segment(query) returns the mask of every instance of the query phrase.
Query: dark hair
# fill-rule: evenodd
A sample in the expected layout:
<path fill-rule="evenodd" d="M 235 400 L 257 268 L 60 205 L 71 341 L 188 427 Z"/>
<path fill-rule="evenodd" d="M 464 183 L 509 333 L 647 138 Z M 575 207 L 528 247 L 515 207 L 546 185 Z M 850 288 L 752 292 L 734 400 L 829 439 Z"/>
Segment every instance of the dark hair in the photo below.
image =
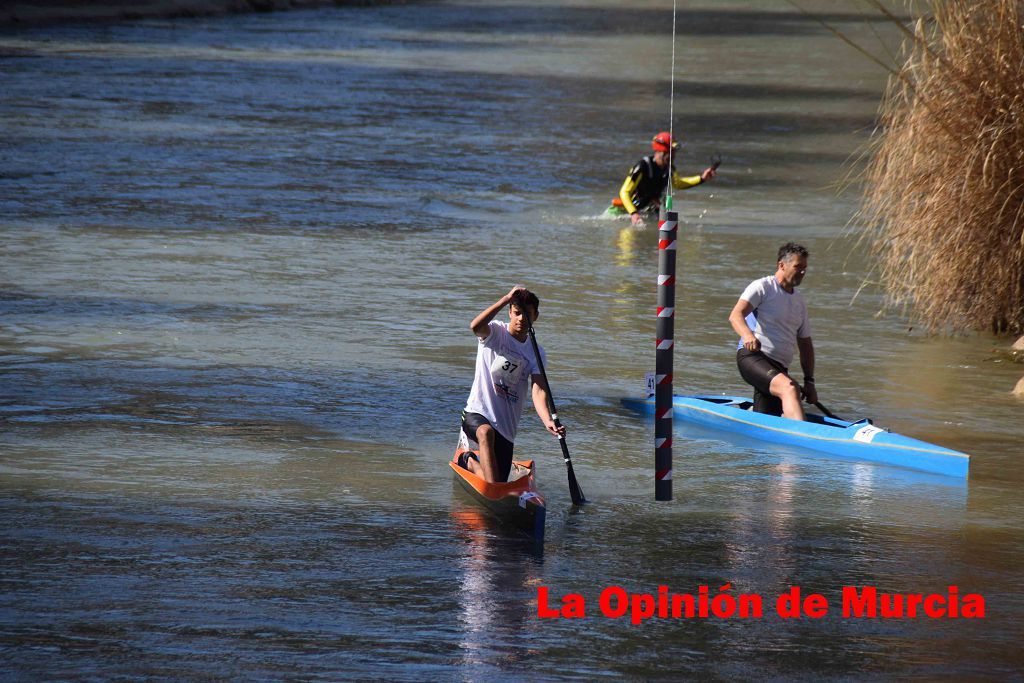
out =
<path fill-rule="evenodd" d="M 789 242 L 779 248 L 777 261 L 788 261 L 793 255 L 797 255 L 805 257 L 809 256 L 808 250 L 800 244 Z"/>
<path fill-rule="evenodd" d="M 522 310 L 529 308 L 533 309 L 534 314 L 539 313 L 539 299 L 536 294 L 528 290 L 524 289 L 517 292 L 510 302 L 510 306 L 515 305 Z"/>

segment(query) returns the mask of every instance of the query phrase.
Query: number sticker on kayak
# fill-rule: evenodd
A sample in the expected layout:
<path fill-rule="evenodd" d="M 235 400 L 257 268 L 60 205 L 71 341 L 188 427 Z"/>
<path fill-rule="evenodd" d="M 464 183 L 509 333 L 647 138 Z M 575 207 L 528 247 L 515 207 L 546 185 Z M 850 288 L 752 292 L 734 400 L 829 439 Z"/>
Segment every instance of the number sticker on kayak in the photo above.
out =
<path fill-rule="evenodd" d="M 519 496 L 519 506 L 523 508 L 527 508 L 527 502 L 532 499 L 540 496 L 537 493 L 528 491 L 529 492 L 525 492 Z"/>
<path fill-rule="evenodd" d="M 853 437 L 857 441 L 868 443 L 871 443 L 877 434 L 885 431 L 884 429 L 871 425 L 867 425 L 857 430 Z"/>

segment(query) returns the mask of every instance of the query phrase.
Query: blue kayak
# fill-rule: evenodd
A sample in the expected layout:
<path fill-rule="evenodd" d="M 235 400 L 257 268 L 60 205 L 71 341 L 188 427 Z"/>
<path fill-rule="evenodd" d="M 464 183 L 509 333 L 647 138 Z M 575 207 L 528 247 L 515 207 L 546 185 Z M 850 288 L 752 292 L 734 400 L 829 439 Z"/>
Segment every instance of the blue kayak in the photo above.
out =
<path fill-rule="evenodd" d="M 688 422 L 772 442 L 797 446 L 840 456 L 895 465 L 930 472 L 959 477 L 967 477 L 970 455 L 894 433 L 874 425 L 867 419 L 849 422 L 808 413 L 805 422 L 753 412 L 751 399 L 730 396 L 675 396 L 673 400 L 673 416 Z M 623 398 L 622 405 L 646 414 L 654 414 L 654 396 L 645 399 Z"/>

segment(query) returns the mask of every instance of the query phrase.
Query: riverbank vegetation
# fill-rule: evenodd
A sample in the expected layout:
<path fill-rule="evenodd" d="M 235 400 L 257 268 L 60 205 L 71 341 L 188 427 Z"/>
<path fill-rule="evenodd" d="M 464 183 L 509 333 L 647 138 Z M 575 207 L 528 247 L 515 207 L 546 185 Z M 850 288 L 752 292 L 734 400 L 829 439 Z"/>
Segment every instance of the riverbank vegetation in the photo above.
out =
<path fill-rule="evenodd" d="M 886 290 L 888 305 L 904 312 L 915 325 L 940 333 L 990 329 L 999 334 L 1024 332 L 1024 23 L 1024 0 L 936 0 L 928 4 L 929 13 L 909 23 L 889 16 L 907 36 L 908 58 L 901 68 L 894 70 L 882 106 L 866 172 L 865 195 L 858 221 L 867 227 L 864 236 L 874 257 L 874 274 Z"/>

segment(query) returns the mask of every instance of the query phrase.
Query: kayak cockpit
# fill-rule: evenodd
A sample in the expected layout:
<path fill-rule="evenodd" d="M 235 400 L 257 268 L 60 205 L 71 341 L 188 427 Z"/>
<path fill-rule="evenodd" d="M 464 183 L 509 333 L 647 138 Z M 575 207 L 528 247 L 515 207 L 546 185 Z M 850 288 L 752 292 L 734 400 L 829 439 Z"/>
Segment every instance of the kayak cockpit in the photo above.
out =
<path fill-rule="evenodd" d="M 708 403 L 728 407 L 733 407 L 739 410 L 754 412 L 754 404 L 752 400 L 739 400 L 734 397 L 706 396 L 692 397 Z M 851 423 L 808 412 L 806 415 L 806 421 L 812 423 L 824 426 L 840 429 L 846 429 Z M 870 425 L 871 421 L 868 418 L 859 422 Z"/>

